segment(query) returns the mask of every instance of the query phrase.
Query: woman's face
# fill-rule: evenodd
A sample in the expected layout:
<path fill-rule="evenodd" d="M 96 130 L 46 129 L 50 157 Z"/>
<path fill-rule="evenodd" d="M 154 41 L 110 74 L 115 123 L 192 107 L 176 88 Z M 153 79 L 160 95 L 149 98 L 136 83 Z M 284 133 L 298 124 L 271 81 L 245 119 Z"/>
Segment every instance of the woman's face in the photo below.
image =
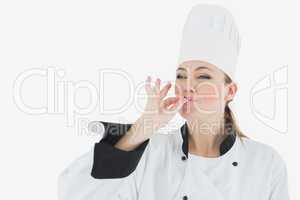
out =
<path fill-rule="evenodd" d="M 214 115 L 223 113 L 225 108 L 226 102 L 232 99 L 236 91 L 236 84 L 232 83 L 225 86 L 225 77 L 223 71 L 218 68 L 212 64 L 204 61 L 196 60 L 192 60 L 184 62 L 177 67 L 176 73 L 175 92 L 176 96 L 182 96 L 189 99 L 189 101 L 183 105 L 179 111 L 180 114 L 183 118 L 188 119 L 201 118 L 201 116 Z"/>

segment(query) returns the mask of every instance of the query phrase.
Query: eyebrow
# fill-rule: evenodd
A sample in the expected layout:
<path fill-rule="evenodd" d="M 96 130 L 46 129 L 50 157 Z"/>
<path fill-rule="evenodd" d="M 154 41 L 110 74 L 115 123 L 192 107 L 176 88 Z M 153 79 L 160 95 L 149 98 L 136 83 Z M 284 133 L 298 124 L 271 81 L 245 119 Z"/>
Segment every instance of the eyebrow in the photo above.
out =
<path fill-rule="evenodd" d="M 193 71 L 196 71 L 202 69 L 206 69 L 212 71 L 210 68 L 204 66 L 200 66 L 198 67 Z M 186 71 L 186 69 L 181 67 L 180 67 L 176 70 L 181 70 Z"/>

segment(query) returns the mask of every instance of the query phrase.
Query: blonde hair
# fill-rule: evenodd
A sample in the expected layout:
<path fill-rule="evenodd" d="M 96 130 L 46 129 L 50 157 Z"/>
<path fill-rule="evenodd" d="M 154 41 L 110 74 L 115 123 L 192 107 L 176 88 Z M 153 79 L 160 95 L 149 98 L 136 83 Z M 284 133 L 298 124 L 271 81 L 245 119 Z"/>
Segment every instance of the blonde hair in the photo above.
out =
<path fill-rule="evenodd" d="M 237 124 L 236 118 L 235 118 L 234 114 L 229 107 L 228 104 L 231 100 L 227 102 L 225 108 L 225 112 L 224 116 L 225 120 L 225 127 L 228 131 L 228 129 L 232 129 L 235 130 L 236 134 L 241 138 L 243 137 L 247 137 L 241 130 Z M 229 84 L 232 83 L 232 79 L 226 74 L 224 72 L 225 78 L 225 84 Z"/>

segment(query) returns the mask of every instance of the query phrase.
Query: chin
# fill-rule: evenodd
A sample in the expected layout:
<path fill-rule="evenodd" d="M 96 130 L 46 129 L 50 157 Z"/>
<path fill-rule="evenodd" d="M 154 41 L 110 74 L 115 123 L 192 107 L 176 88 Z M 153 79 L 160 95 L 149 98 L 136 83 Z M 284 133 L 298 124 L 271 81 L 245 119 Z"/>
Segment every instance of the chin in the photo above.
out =
<path fill-rule="evenodd" d="M 197 105 L 198 107 L 195 107 L 195 105 L 191 105 L 190 103 L 190 106 L 187 105 L 183 105 L 179 111 L 180 116 L 187 120 L 199 119 L 202 118 L 204 119 L 210 116 L 211 115 L 215 115 L 217 110 L 215 109 L 217 108 L 212 108 L 212 106 L 207 106 L 201 105 L 201 107 L 198 106 L 200 106 L 199 104 Z"/>
<path fill-rule="evenodd" d="M 188 108 L 187 108 L 183 106 L 179 111 L 179 113 L 181 116 L 182 117 L 187 120 L 197 117 L 195 115 L 195 110 L 196 112 L 195 108 L 192 107 Z"/>
<path fill-rule="evenodd" d="M 192 120 L 196 118 L 195 117 L 191 115 L 181 114 L 180 114 L 182 118 L 186 120 L 187 121 L 194 121 Z"/>

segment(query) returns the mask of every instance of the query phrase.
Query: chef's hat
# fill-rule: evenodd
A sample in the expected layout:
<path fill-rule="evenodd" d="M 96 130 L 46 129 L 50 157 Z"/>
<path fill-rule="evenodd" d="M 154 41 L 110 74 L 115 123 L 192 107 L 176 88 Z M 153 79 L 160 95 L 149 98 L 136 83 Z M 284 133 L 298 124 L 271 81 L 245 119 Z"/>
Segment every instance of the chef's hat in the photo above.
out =
<path fill-rule="evenodd" d="M 188 16 L 183 29 L 178 62 L 178 65 L 187 60 L 200 60 L 208 62 L 214 65 L 225 72 L 231 78 L 234 80 L 234 74 L 241 42 L 240 36 L 232 15 L 228 10 L 218 5 L 208 4 L 198 4 L 193 6 Z"/>

